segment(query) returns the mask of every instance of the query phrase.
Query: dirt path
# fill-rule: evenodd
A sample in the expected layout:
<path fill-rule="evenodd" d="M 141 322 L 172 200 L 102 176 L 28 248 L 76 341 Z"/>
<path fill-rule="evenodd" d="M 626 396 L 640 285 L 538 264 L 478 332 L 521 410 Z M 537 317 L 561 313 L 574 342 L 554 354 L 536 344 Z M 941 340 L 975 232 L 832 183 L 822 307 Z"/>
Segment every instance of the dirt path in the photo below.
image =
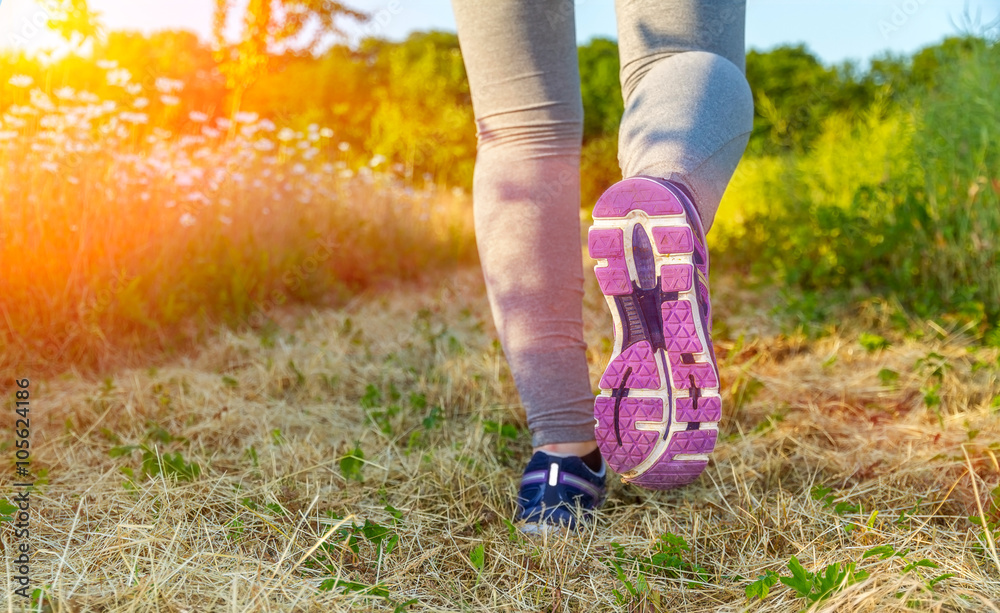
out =
<path fill-rule="evenodd" d="M 222 333 L 191 359 L 154 369 L 121 372 L 103 382 L 66 376 L 36 385 L 33 408 L 34 468 L 46 467 L 46 481 L 33 494 L 34 583 L 59 610 L 390 610 L 412 600 L 408 610 L 603 611 L 800 611 L 809 602 L 779 582 L 764 601 L 746 599 L 745 587 L 769 569 L 787 575 L 794 555 L 809 572 L 852 561 L 871 576 L 832 595 L 817 611 L 994 610 L 1000 597 L 1000 558 L 977 544 L 976 491 L 990 520 L 989 493 L 1000 481 L 997 349 L 969 350 L 960 338 L 914 322 L 922 340 L 907 339 L 870 317 L 858 316 L 818 340 L 780 334 L 762 299 L 716 282 L 718 348 L 723 372 L 725 411 L 719 447 L 700 482 L 679 491 L 653 493 L 615 482 L 596 526 L 581 534 L 528 542 L 510 531 L 516 483 L 531 448 L 516 394 L 496 344 L 478 271 L 466 271 L 422 288 L 406 287 L 360 298 L 343 312 L 282 311 L 274 324 L 249 334 Z M 594 284 L 587 293 L 587 330 L 594 380 L 609 350 L 608 316 Z M 11 543 L 12 526 L 2 524 L 3 542 Z M 954 574 L 927 589 L 930 580 L 945 573 Z"/>

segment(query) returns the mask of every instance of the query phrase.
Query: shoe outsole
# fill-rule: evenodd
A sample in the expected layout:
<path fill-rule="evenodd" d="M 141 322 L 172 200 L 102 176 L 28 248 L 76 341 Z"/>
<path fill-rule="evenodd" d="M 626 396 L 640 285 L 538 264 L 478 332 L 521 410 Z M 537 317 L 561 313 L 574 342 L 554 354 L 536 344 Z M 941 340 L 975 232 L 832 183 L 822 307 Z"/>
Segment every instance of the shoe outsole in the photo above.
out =
<path fill-rule="evenodd" d="M 669 182 L 649 177 L 633 177 L 615 184 L 603 194 L 593 209 L 594 224 L 588 234 L 589 255 L 596 260 L 595 273 L 614 320 L 614 351 L 600 381 L 600 393 L 595 401 L 595 433 L 602 455 L 623 480 L 651 489 L 670 489 L 692 483 L 702 473 L 715 446 L 721 414 L 720 380 L 711 340 L 711 314 L 708 290 L 708 255 L 699 215 L 683 189 Z"/>

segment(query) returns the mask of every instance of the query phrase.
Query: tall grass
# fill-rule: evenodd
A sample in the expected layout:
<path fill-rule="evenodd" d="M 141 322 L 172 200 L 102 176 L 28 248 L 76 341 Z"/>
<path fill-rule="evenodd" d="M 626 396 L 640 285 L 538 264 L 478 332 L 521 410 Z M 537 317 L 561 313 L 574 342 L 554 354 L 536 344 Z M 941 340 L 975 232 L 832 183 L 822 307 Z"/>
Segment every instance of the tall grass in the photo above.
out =
<path fill-rule="evenodd" d="M 303 130 L 280 127 L 251 113 L 238 114 L 235 123 L 179 107 L 174 92 L 184 84 L 160 79 L 152 91 L 132 82 L 127 72 L 105 63 L 109 81 L 120 85 L 121 95 L 114 101 L 66 88 L 50 92 L 18 74 L 2 76 L 6 110 L 0 117 L 0 369 L 19 365 L 105 367 L 139 351 L 179 348 L 220 322 L 235 326 L 263 326 L 272 308 L 288 303 L 341 297 L 387 277 L 412 279 L 419 271 L 471 258 L 474 251 L 466 198 L 439 189 L 416 191 L 368 167 L 352 172 L 340 158 L 342 150 L 334 131 L 314 124 Z M 152 125 L 163 113 L 182 113 L 188 118 L 179 134 Z"/>
<path fill-rule="evenodd" d="M 847 290 L 893 295 L 917 315 L 957 317 L 982 333 L 1000 324 L 1000 117 L 996 114 L 1000 98 L 995 76 L 1000 73 L 1000 44 L 986 44 L 942 74 L 935 90 L 899 109 L 879 99 L 861 117 L 833 116 L 824 124 L 822 135 L 806 156 L 745 158 L 728 190 L 713 234 L 719 262 L 810 291 Z"/>

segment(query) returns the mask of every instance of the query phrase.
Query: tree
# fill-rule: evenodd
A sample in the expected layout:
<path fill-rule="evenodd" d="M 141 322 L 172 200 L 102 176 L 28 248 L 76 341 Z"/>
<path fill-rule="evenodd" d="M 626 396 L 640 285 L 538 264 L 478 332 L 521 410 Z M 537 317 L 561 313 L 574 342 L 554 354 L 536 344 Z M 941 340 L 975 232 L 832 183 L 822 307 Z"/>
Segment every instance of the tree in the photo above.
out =
<path fill-rule="evenodd" d="M 252 83 L 270 70 L 275 55 L 284 52 L 315 53 L 327 37 L 339 38 L 344 34 L 337 21 L 340 17 L 362 21 L 368 19 L 366 15 L 334 0 L 250 0 L 245 8 L 237 44 L 231 44 L 225 36 L 227 27 L 235 12 L 236 0 L 216 0 L 213 19 L 213 36 L 216 60 L 227 81 L 227 87 L 232 95 L 231 111 L 234 116 L 239 110 L 243 95 Z"/>
<path fill-rule="evenodd" d="M 81 43 L 89 39 L 96 38 L 101 28 L 98 20 L 99 14 L 90 9 L 87 0 L 57 0 L 49 6 L 50 18 L 47 25 L 51 29 L 57 32 L 68 41 Z"/>

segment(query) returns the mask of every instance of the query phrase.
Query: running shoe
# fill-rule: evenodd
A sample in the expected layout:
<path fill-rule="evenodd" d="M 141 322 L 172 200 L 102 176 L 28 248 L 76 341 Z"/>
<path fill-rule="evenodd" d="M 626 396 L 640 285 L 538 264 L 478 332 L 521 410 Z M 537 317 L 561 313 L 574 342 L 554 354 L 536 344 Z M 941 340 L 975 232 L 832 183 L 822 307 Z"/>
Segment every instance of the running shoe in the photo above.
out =
<path fill-rule="evenodd" d="M 606 495 L 605 480 L 606 468 L 603 464 L 600 472 L 594 472 L 578 456 L 555 454 L 536 451 L 524 471 L 518 497 L 519 519 L 525 522 L 522 532 L 535 532 L 545 528 L 563 526 L 570 529 L 577 528 L 580 518 L 588 518 L 591 512 L 602 504 Z"/>
<path fill-rule="evenodd" d="M 595 400 L 595 436 L 604 458 L 623 480 L 649 489 L 670 489 L 692 483 L 703 472 L 717 439 L 721 414 L 720 379 L 711 339 L 711 313 L 708 278 L 708 253 L 700 217 L 687 191 L 679 183 L 639 175 L 616 183 L 601 196 L 593 211 L 594 223 L 588 234 L 589 254 L 598 261 L 594 272 L 614 318 L 614 350 L 601 379 L 599 396 Z"/>

